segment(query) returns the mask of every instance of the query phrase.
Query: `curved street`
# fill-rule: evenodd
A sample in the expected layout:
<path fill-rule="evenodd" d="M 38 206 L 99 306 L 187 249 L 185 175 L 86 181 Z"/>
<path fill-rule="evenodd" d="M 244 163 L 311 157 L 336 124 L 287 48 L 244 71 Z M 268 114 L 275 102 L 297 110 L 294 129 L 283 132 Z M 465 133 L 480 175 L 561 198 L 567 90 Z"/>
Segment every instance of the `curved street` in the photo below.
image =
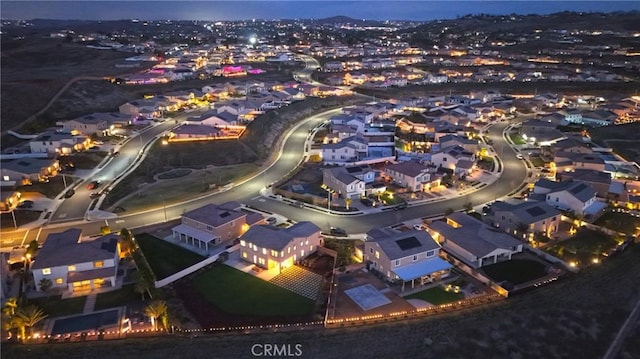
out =
<path fill-rule="evenodd" d="M 71 220 L 84 218 L 86 210 L 92 201 L 89 197 L 90 191 L 84 188 L 84 183 L 97 179 L 108 183 L 128 168 L 146 143 L 183 120 L 186 116 L 194 114 L 183 114 L 151 128 L 125 143 L 120 149 L 121 156 L 110 159 L 102 169 L 97 170 L 78 187 L 75 195 L 64 201 L 52 215 L 50 224 L 38 229 L 23 229 L 9 233 L 2 242 L 2 248 L 23 244 L 35 239 L 43 241 L 49 233 L 62 231 L 68 228 L 81 228 L 85 235 L 98 233 L 101 226 L 109 225 L 112 230 L 119 230 L 123 228 L 134 228 L 159 223 L 178 218 L 185 212 L 209 203 L 223 203 L 229 201 L 236 201 L 261 210 L 280 214 L 295 221 L 311 221 L 326 231 L 332 226 L 344 228 L 349 233 L 363 233 L 374 227 L 384 227 L 415 218 L 436 216 L 442 214 L 448 209 L 460 209 L 470 202 L 475 206 L 498 199 L 511 193 L 523 183 L 527 175 L 527 170 L 523 161 L 516 158 L 516 154 L 503 137 L 503 133 L 509 122 L 499 122 L 489 128 L 487 134 L 494 144 L 495 155 L 501 157 L 503 168 L 500 178 L 495 182 L 470 194 L 451 199 L 414 206 L 398 211 L 385 211 L 353 216 L 328 213 L 313 209 L 302 210 L 284 202 L 261 196 L 260 191 L 270 184 L 284 177 L 301 163 L 305 156 L 305 143 L 310 131 L 334 115 L 339 113 L 341 109 L 334 109 L 310 117 L 300 122 L 286 134 L 276 160 L 269 168 L 242 182 L 235 184 L 225 191 L 211 194 L 185 202 L 163 205 L 152 210 L 135 213 L 124 213 L 117 218 L 91 221 Z M 306 68 L 297 75 L 305 81 L 311 81 L 310 74 L 318 65 L 317 60 L 305 58 Z M 66 222 L 54 223 L 61 220 Z"/>

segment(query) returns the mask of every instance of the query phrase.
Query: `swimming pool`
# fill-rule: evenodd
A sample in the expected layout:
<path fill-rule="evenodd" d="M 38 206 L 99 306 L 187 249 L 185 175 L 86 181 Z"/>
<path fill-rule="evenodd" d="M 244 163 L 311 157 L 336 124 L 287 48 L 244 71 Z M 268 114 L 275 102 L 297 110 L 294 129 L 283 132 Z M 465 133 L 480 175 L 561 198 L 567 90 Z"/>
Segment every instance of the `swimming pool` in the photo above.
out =
<path fill-rule="evenodd" d="M 55 320 L 51 334 L 54 335 L 88 331 L 95 330 L 107 327 L 112 327 L 118 325 L 119 321 L 119 308 L 107 311 L 59 319 Z"/>

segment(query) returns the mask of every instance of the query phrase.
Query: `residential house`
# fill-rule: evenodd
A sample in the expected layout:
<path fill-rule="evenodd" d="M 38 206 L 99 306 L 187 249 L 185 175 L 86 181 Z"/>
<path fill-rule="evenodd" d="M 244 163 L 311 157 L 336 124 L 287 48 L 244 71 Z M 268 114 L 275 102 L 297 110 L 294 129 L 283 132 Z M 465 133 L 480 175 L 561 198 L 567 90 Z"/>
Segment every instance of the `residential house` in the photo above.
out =
<path fill-rule="evenodd" d="M 435 168 L 431 168 L 418 162 L 412 161 L 408 161 L 395 164 L 386 165 L 383 172 L 397 184 L 408 189 L 412 192 L 430 191 L 431 188 L 439 186 L 441 177 L 435 174 Z"/>
<path fill-rule="evenodd" d="M 85 135 L 78 135 L 78 136 L 67 133 L 56 132 L 52 131 L 48 131 L 39 135 L 35 138 L 29 141 L 29 145 L 32 153 L 70 154 L 76 151 L 81 151 L 91 147 L 91 138 Z"/>
<path fill-rule="evenodd" d="M 592 152 L 590 153 L 568 152 L 556 152 L 554 156 L 554 161 L 557 172 L 570 171 L 577 169 L 588 169 L 598 171 L 605 171 L 605 161 L 597 154 Z"/>
<path fill-rule="evenodd" d="M 435 221 L 428 225 L 427 230 L 442 247 L 444 251 L 473 268 L 478 268 L 502 261 L 511 260 L 512 255 L 523 251 L 523 243 L 498 229 L 492 227 L 473 217 L 463 213 L 453 213 L 445 217 L 446 221 Z"/>
<path fill-rule="evenodd" d="M 611 173 L 588 169 L 574 169 L 573 171 L 567 172 L 559 172 L 558 175 L 560 180 L 564 182 L 569 181 L 584 183 L 596 190 L 597 196 L 603 198 L 607 198 L 609 193 L 612 182 Z"/>
<path fill-rule="evenodd" d="M 561 220 L 561 212 L 543 202 L 523 202 L 518 204 L 514 204 L 498 201 L 492 205 L 493 219 L 493 225 L 508 233 L 524 239 L 531 239 L 536 232 L 542 232 L 545 236 L 549 237 L 558 230 Z"/>
<path fill-rule="evenodd" d="M 41 291 L 40 283 L 44 279 L 50 279 L 53 288 L 64 288 L 71 292 L 76 292 L 97 289 L 103 287 L 115 287 L 120 254 L 119 236 L 114 233 L 92 239 L 81 240 L 81 229 L 72 228 L 62 232 L 48 234 L 46 239 L 31 267 L 37 290 Z"/>
<path fill-rule="evenodd" d="M 321 145 L 323 163 L 328 164 L 338 164 L 345 165 L 351 162 L 356 162 L 367 156 L 368 150 L 368 144 L 366 139 L 361 136 L 351 136 L 353 137 L 348 137 L 335 144 L 325 144 Z"/>
<path fill-rule="evenodd" d="M 441 148 L 445 148 L 453 146 L 459 146 L 463 148 L 470 153 L 474 153 L 478 152 L 479 148 L 478 141 L 469 139 L 464 137 L 455 135 L 448 134 L 438 138 Z"/>
<path fill-rule="evenodd" d="M 7 187 L 0 187 L 0 211 L 7 212 L 13 210 L 20 203 L 21 193 Z"/>
<path fill-rule="evenodd" d="M 586 111 L 582 113 L 581 122 L 579 123 L 589 126 L 596 126 L 594 127 L 602 126 L 606 126 L 610 125 L 615 124 L 618 119 L 618 115 L 612 111 L 604 110 L 596 110 L 592 111 Z"/>
<path fill-rule="evenodd" d="M 540 179 L 534 185 L 533 194 L 544 195 L 544 201 L 551 206 L 563 210 L 570 211 L 578 215 L 582 215 L 586 217 L 589 215 L 595 215 L 607 205 L 601 202 L 596 202 L 596 196 L 597 192 L 587 184 L 579 182 L 556 182 L 545 179 Z M 543 196 L 529 196 L 535 200 Z"/>
<path fill-rule="evenodd" d="M 386 228 L 377 228 L 367 231 L 363 254 L 368 269 L 381 273 L 388 282 L 401 282 L 403 292 L 406 282 L 410 282 L 413 289 L 416 281 L 421 285 L 434 282 L 449 276 L 452 265 L 439 256 L 440 247 L 427 231 L 413 230 L 403 232 Z"/>
<path fill-rule="evenodd" d="M 215 139 L 221 136 L 222 132 L 219 128 L 206 125 L 187 124 L 183 124 L 173 129 L 169 134 L 169 142 L 185 141 L 208 140 Z"/>
<path fill-rule="evenodd" d="M 320 235 L 320 228 L 310 222 L 299 222 L 287 228 L 280 228 L 269 225 L 257 225 L 253 226 L 240 237 L 240 252 L 241 258 L 262 268 L 270 270 L 274 269 L 279 272 L 288 267 L 301 262 L 305 258 L 316 251 L 318 246 L 322 245 L 322 238 Z"/>
<path fill-rule="evenodd" d="M 373 171 L 363 171 L 361 166 L 352 166 L 350 167 L 340 167 L 328 168 L 323 170 L 323 183 L 332 193 L 336 193 L 343 198 L 354 198 L 363 197 L 366 193 L 366 183 L 372 182 L 374 176 Z"/>
<path fill-rule="evenodd" d="M 455 172 L 465 173 L 465 168 L 469 162 L 475 162 L 476 157 L 474 153 L 467 151 L 460 146 L 456 145 L 447 148 L 443 148 L 438 152 L 431 155 L 431 163 L 438 167 L 446 168 L 454 171 Z M 465 165 L 458 169 L 458 164 Z M 459 163 L 462 161 L 466 161 L 468 162 Z"/>
<path fill-rule="evenodd" d="M 45 181 L 48 177 L 52 177 L 56 176 L 60 168 L 58 159 L 23 158 L 18 159 L 6 160 L 1 161 L 0 171 L 3 185 L 21 185 L 28 184 L 35 182 Z"/>
<path fill-rule="evenodd" d="M 264 218 L 260 215 L 256 213 L 248 213 L 241 210 L 241 205 L 236 202 L 229 202 L 219 205 L 212 203 L 185 213 L 182 216 L 180 225 L 172 228 L 173 234 L 173 238 L 207 252 L 211 246 L 218 245 L 222 243 L 231 241 L 239 237 L 248 230 L 251 225 L 259 223 L 264 223 Z"/>

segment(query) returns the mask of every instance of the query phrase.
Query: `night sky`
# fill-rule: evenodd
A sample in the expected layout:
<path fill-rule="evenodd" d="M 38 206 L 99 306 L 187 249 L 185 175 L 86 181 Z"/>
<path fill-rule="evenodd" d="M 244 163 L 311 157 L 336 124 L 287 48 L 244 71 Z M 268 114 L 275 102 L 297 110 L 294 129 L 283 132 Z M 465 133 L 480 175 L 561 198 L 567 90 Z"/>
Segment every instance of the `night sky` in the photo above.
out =
<path fill-rule="evenodd" d="M 590 12 L 602 11 L 607 12 L 615 11 L 640 10 L 640 1 L 477 1 L 237 1 L 125 1 L 121 2 L 107 1 L 3 1 L 0 5 L 2 19 L 32 19 L 37 18 L 62 19 L 110 20 L 135 18 L 143 20 L 233 20 L 258 18 L 263 19 L 321 18 L 339 15 L 344 15 L 359 19 L 390 20 L 428 20 L 453 18 L 471 13 L 506 14 L 514 13 L 523 14 L 545 14 L 567 10 Z"/>

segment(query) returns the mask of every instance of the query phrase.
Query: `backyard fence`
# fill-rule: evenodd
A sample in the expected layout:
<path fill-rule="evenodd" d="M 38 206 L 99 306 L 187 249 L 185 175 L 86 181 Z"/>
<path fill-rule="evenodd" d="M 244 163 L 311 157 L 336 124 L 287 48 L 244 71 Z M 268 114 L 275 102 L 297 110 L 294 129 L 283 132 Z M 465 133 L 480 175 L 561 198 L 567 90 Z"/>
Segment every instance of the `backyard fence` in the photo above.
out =
<path fill-rule="evenodd" d="M 543 258 L 547 261 L 553 263 L 562 265 L 564 268 L 574 273 L 575 273 L 579 272 L 579 268 L 576 267 L 578 266 L 572 266 L 568 263 L 541 250 L 536 248 L 529 247 L 525 247 L 525 249 L 533 253 L 534 254 Z"/>
<path fill-rule="evenodd" d="M 199 270 L 215 262 L 219 258 L 220 254 L 225 252 L 230 253 L 235 251 L 240 248 L 240 243 L 226 249 L 222 249 L 217 253 L 191 266 L 160 280 L 155 281 L 155 287 L 160 288 L 170 284 Z"/>

